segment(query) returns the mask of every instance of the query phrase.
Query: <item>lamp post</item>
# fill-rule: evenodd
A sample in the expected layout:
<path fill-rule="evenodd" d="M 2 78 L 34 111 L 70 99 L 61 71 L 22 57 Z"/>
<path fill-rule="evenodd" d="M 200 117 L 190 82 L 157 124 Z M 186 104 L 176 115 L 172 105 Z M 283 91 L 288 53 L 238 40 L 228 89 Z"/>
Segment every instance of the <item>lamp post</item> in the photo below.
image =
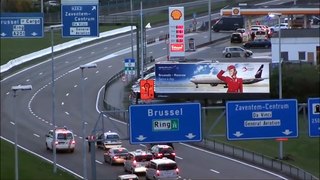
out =
<path fill-rule="evenodd" d="M 279 99 L 282 99 L 282 68 L 281 51 L 281 15 L 283 14 L 279 13 L 269 13 L 269 17 L 273 17 L 277 16 L 278 20 L 279 27 L 278 36 L 278 43 L 279 41 L 278 48 L 279 52 L 278 57 L 278 67 L 279 89 Z M 283 143 L 281 140 L 279 143 L 279 159 L 283 159 Z"/>
<path fill-rule="evenodd" d="M 83 179 L 87 180 L 87 170 L 86 163 L 87 165 L 86 150 L 86 144 L 85 140 L 86 132 L 85 126 L 84 113 L 85 108 L 84 105 L 85 104 L 84 97 L 84 69 L 88 68 L 95 68 L 98 66 L 95 64 L 86 64 L 84 65 L 80 65 L 81 73 L 81 86 L 82 106 L 81 116 L 82 122 L 82 127 L 83 145 L 82 149 L 83 161 Z"/>
<path fill-rule="evenodd" d="M 60 28 L 64 26 L 61 24 L 57 25 L 52 25 L 50 26 L 51 38 L 51 55 L 52 73 L 52 122 L 54 130 L 53 131 L 54 136 L 53 137 L 53 142 L 56 142 L 55 129 L 55 87 L 54 64 L 54 36 L 53 31 L 57 29 L 62 29 Z M 55 174 L 57 170 L 56 161 L 56 147 L 54 143 L 53 148 L 53 162 L 54 164 L 53 171 Z"/>
<path fill-rule="evenodd" d="M 209 19 L 208 24 L 209 28 L 208 26 L 209 38 L 209 42 L 213 41 L 212 40 L 211 27 L 211 0 L 208 0 L 208 11 Z"/>
<path fill-rule="evenodd" d="M 18 90 L 24 91 L 27 90 L 32 90 L 32 86 L 30 85 L 20 85 L 16 86 L 12 86 L 11 90 L 13 91 L 13 95 L 14 101 L 12 110 L 13 116 L 14 121 L 15 119 L 15 180 L 17 180 L 19 179 L 18 162 L 18 149 L 17 145 L 18 141 L 18 119 L 15 118 L 15 114 L 14 109 L 16 107 L 16 103 L 15 98 L 17 96 L 16 93 Z"/>

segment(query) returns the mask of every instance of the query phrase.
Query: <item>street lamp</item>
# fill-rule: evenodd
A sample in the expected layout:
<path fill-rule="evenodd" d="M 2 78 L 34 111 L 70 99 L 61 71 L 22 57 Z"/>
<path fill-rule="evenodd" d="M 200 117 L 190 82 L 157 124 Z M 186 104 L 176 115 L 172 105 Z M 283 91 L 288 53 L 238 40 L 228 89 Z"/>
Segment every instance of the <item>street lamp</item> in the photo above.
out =
<path fill-rule="evenodd" d="M 283 14 L 279 13 L 268 13 L 269 17 L 273 17 L 277 16 L 278 20 L 279 29 L 278 33 L 279 45 L 278 63 L 278 67 L 279 89 L 279 99 L 282 99 L 282 70 L 281 51 L 281 15 Z M 279 143 L 279 159 L 283 159 L 283 143 L 281 140 Z"/>
<path fill-rule="evenodd" d="M 53 138 L 53 142 L 56 142 L 55 129 L 55 92 L 54 69 L 54 38 L 53 31 L 57 29 L 62 29 L 60 28 L 64 26 L 61 24 L 57 25 L 52 25 L 48 27 L 50 27 L 51 37 L 51 55 L 52 73 L 52 123 L 54 128 L 53 133 L 54 134 Z M 55 174 L 57 170 L 56 161 L 56 147 L 54 144 L 53 149 L 53 158 L 54 166 L 53 170 Z"/>
<path fill-rule="evenodd" d="M 83 179 L 87 180 L 87 170 L 86 163 L 87 165 L 86 158 L 86 144 L 85 140 L 86 132 L 85 128 L 84 111 L 85 107 L 84 106 L 85 103 L 84 98 L 84 69 L 96 68 L 98 66 L 95 64 L 86 64 L 84 65 L 80 65 L 79 67 L 81 70 L 81 85 L 82 103 L 82 114 L 81 112 L 82 125 L 83 147 L 82 151 L 83 157 Z"/>
<path fill-rule="evenodd" d="M 279 50 L 278 63 L 279 79 L 279 99 L 282 99 L 282 71 L 281 62 L 282 64 L 281 57 L 281 24 L 280 26 L 281 22 L 281 15 L 283 14 L 279 13 L 269 13 L 269 17 L 273 17 L 277 16 L 278 18 L 279 29 L 278 33 L 279 45 L 278 43 L 279 47 L 278 46 Z"/>
<path fill-rule="evenodd" d="M 19 90 L 23 91 L 28 90 L 32 90 L 32 86 L 30 85 L 19 85 L 17 86 L 12 86 L 11 90 L 13 91 L 13 95 L 14 101 L 12 110 L 13 116 L 14 121 L 15 119 L 15 180 L 17 180 L 19 179 L 18 166 L 18 150 L 17 146 L 18 140 L 18 121 L 15 117 L 16 113 L 14 111 L 15 106 L 16 108 L 16 104 L 15 97 L 17 96 L 16 93 Z"/>

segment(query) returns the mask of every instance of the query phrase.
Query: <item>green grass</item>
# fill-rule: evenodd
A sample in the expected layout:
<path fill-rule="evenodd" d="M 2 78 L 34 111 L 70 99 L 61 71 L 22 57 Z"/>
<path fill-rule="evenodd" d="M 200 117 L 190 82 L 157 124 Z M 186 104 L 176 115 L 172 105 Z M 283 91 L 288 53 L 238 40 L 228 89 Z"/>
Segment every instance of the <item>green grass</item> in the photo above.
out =
<path fill-rule="evenodd" d="M 78 178 L 58 168 L 56 173 L 53 173 L 53 165 L 48 162 L 41 159 L 40 158 L 22 150 L 18 150 L 19 178 L 21 180 L 34 180 L 38 179 L 41 180 L 45 178 L 47 180 L 53 180 L 57 179 L 62 180 L 67 180 L 78 179 Z M 1 172 L 0 179 L 3 180 L 15 179 L 15 172 L 14 145 L 7 142 L 3 140 L 0 141 L 1 153 Z"/>

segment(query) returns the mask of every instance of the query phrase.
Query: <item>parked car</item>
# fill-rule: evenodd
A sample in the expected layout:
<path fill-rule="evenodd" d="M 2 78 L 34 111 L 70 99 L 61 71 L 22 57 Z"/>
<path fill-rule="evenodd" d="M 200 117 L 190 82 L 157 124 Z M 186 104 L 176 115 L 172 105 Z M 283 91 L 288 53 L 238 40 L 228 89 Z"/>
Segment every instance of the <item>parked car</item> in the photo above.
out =
<path fill-rule="evenodd" d="M 233 30 L 233 31 L 239 28 L 243 28 L 244 26 L 244 18 L 241 16 L 232 16 L 228 17 L 222 17 L 212 26 L 212 30 L 216 32 L 223 31 L 229 31 Z"/>
<path fill-rule="evenodd" d="M 253 55 L 253 52 L 251 51 L 238 46 L 232 46 L 230 47 L 225 47 L 225 48 L 222 53 L 223 53 L 223 56 L 227 58 L 236 57 L 249 57 Z"/>
<path fill-rule="evenodd" d="M 281 29 L 289 29 L 289 27 L 288 23 L 281 23 L 280 25 L 278 24 L 275 25 L 270 27 L 270 31 L 273 32 L 277 32 Z"/>
<path fill-rule="evenodd" d="M 65 150 L 70 152 L 74 152 L 76 142 L 75 141 L 73 132 L 65 127 L 60 127 L 53 130 L 50 130 L 46 136 L 46 149 L 48 150 L 52 150 L 55 144 L 55 146 L 57 151 L 62 150 L 60 151 Z"/>
<path fill-rule="evenodd" d="M 110 163 L 111 165 L 116 164 L 114 163 L 120 164 L 124 162 L 129 152 L 126 148 L 122 147 L 118 148 L 111 148 L 106 152 L 104 154 L 104 161 Z"/>
<path fill-rule="evenodd" d="M 241 34 L 242 36 L 242 41 L 244 42 L 249 41 L 250 37 L 250 33 L 244 28 L 239 28 L 235 31 Z"/>
<path fill-rule="evenodd" d="M 230 42 L 233 43 L 237 42 L 238 43 L 242 43 L 243 41 L 241 33 L 239 33 L 235 32 L 237 33 L 232 33 L 231 35 Z"/>
<path fill-rule="evenodd" d="M 243 44 L 244 47 L 247 48 L 269 48 L 271 47 L 271 43 L 270 40 L 266 39 L 256 39 L 253 41 L 249 41 Z"/>

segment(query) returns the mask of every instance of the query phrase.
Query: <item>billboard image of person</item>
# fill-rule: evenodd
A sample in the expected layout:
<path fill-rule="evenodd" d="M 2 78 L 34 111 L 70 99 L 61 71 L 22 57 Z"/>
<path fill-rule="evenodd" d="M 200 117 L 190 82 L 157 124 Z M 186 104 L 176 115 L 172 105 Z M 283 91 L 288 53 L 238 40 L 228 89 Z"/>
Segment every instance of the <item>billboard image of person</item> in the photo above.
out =
<path fill-rule="evenodd" d="M 222 70 L 221 69 L 217 75 L 217 78 L 226 83 L 228 88 L 227 92 L 230 93 L 242 93 L 243 91 L 243 79 L 237 77 L 237 71 L 235 66 L 233 65 L 229 65 L 226 71 Z M 229 72 L 229 76 L 224 76 L 223 74 L 227 71 Z"/>

